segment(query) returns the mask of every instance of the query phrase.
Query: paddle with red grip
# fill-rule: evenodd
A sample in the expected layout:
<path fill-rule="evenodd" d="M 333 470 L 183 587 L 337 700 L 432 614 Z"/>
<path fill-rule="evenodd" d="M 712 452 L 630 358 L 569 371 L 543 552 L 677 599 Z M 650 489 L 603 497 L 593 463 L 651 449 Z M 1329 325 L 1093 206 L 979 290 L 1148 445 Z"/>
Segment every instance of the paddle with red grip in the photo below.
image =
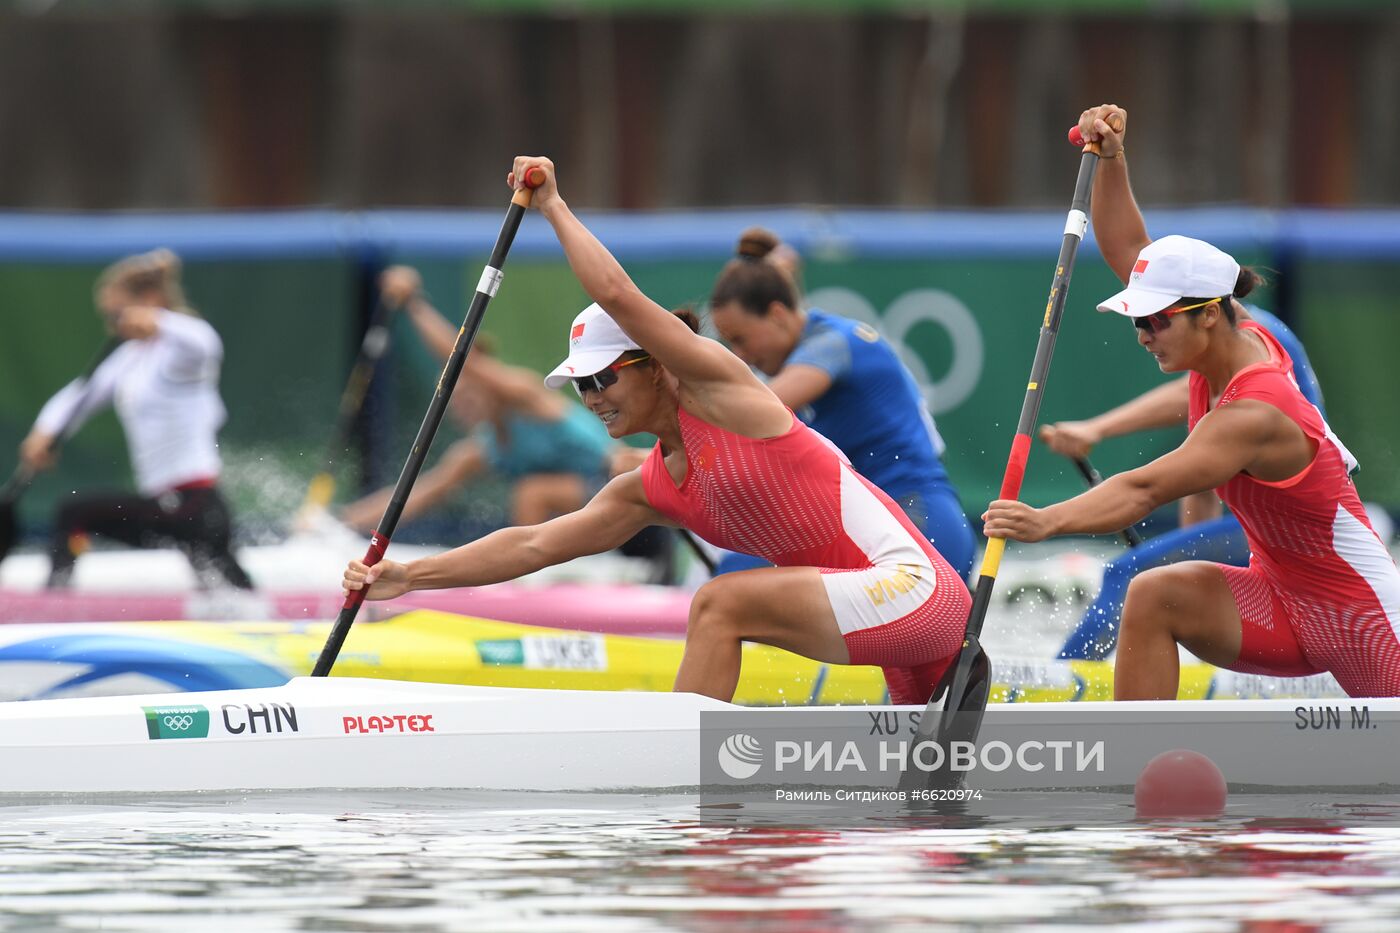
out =
<path fill-rule="evenodd" d="M 525 187 L 515 192 L 487 264 L 481 276 L 456 342 L 439 379 L 431 402 L 384 514 L 372 536 L 363 563 L 372 567 L 383 558 L 439 426 L 489 303 L 497 292 L 503 277 L 502 266 L 536 188 L 545 181 L 544 171 L 531 169 L 524 180 Z M 365 597 L 367 587 L 349 593 L 312 672 L 312 676 L 325 676 L 329 674 Z"/>
<path fill-rule="evenodd" d="M 991 685 L 991 663 L 979 640 L 1006 540 L 994 537 L 987 541 L 962 645 L 922 714 L 899 785 L 904 791 L 960 785 L 963 774 L 952 771 L 952 742 L 974 742 L 980 729 Z M 999 493 L 1001 500 L 1018 498 L 1078 248 L 1087 229 L 1090 195 L 1099 159 L 1098 144 L 1090 144 L 1082 153 L 1074 194 L 1062 236 L 1062 242 L 1017 429 Z M 920 747 L 934 741 L 945 753 L 940 756 Z M 920 762 L 941 764 L 931 770 L 919 766 Z"/>

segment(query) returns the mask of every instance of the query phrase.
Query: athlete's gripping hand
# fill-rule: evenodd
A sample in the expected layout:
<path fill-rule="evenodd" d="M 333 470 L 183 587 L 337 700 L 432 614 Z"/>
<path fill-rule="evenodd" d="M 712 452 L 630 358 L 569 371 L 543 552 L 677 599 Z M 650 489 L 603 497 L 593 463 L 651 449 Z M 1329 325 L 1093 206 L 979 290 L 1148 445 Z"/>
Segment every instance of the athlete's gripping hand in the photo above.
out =
<path fill-rule="evenodd" d="M 992 502 L 982 517 L 984 524 L 984 534 L 990 538 L 1002 538 L 1026 542 L 1038 542 L 1050 536 L 1050 530 L 1042 510 L 1036 509 L 1020 501 L 999 499 Z"/>
<path fill-rule="evenodd" d="M 1086 142 L 1099 142 L 1100 157 L 1106 160 L 1116 158 L 1123 149 L 1127 118 L 1126 110 L 1114 104 L 1105 104 L 1082 111 L 1078 125 L 1081 135 Z M 1116 116 L 1117 125 L 1122 128 L 1116 132 L 1110 125 L 1110 119 Z"/>
<path fill-rule="evenodd" d="M 543 211 L 555 201 L 560 199 L 557 187 L 555 166 L 550 159 L 543 157 L 517 156 L 514 161 L 512 170 L 507 179 L 508 187 L 515 191 L 526 187 L 525 180 L 531 170 L 539 170 L 544 176 L 544 181 L 534 189 L 531 205 L 538 210 Z"/>
<path fill-rule="evenodd" d="M 381 274 L 379 285 L 381 294 L 385 302 L 392 308 L 409 308 L 410 303 L 421 296 L 422 286 L 421 276 L 417 270 L 407 265 L 396 265 L 388 268 Z"/>
<path fill-rule="evenodd" d="M 1041 426 L 1039 430 L 1039 439 L 1053 451 L 1063 456 L 1076 459 L 1086 458 L 1096 444 L 1103 440 L 1100 432 L 1088 421 L 1065 421 Z"/>
<path fill-rule="evenodd" d="M 406 565 L 391 560 L 383 559 L 371 568 L 359 560 L 352 560 L 344 573 L 342 587 L 345 594 L 368 587 L 365 599 L 370 600 L 385 600 L 394 598 L 410 591 L 409 576 Z"/>
<path fill-rule="evenodd" d="M 19 458 L 29 469 L 35 472 L 39 472 L 49 469 L 55 465 L 57 459 L 54 449 L 54 436 L 40 431 L 34 430 L 21 442 L 19 450 Z"/>

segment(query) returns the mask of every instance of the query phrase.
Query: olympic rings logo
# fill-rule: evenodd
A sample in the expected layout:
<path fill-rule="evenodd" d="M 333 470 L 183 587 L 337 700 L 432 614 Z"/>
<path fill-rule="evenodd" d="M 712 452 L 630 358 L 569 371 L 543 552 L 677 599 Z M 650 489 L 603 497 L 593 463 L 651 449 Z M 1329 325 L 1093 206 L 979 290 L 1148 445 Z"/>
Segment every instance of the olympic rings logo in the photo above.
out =
<path fill-rule="evenodd" d="M 939 289 L 914 289 L 899 296 L 881 313 L 860 293 L 845 287 L 828 287 L 812 291 L 805 300 L 809 305 L 869 324 L 885 335 L 910 371 L 923 393 L 931 414 L 938 415 L 956 409 L 970 397 L 978 386 L 984 368 L 985 350 L 981 327 L 969 308 L 956 296 Z M 952 347 L 952 362 L 946 373 L 935 380 L 925 360 L 908 342 L 911 332 L 926 325 L 944 329 Z"/>
<path fill-rule="evenodd" d="M 168 715 L 163 718 L 163 722 L 166 728 L 172 731 L 183 731 L 192 727 L 194 723 L 194 717 L 186 714 L 182 715 Z"/>

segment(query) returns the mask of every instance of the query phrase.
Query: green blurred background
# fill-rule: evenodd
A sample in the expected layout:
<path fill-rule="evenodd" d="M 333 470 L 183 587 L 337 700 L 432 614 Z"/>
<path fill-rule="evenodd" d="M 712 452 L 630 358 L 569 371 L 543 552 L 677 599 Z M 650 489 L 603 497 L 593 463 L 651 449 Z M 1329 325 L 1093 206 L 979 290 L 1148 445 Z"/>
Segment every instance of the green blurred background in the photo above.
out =
<path fill-rule="evenodd" d="M 805 252 L 804 286 L 815 305 L 876 322 L 909 356 L 948 447 L 944 460 L 973 516 L 996 492 L 1021 403 L 1058 243 L 1059 215 L 822 213 L 820 234 L 803 211 L 766 216 Z M 230 415 L 222 437 L 228 484 L 248 538 L 280 535 L 326 452 L 337 401 L 374 298 L 367 285 L 385 264 L 404 261 L 421 269 L 432 302 L 451 318 L 460 319 L 485 259 L 491 215 L 435 216 L 432 226 L 400 214 L 383 221 L 398 235 L 321 244 L 326 256 L 219 259 L 202 245 L 185 270 L 189 295 L 226 341 L 222 389 Z M 1400 427 L 1374 403 L 1395 390 L 1391 356 L 1400 345 L 1400 317 L 1392 311 L 1400 270 L 1378 240 L 1367 259 L 1310 221 L 1275 217 L 1239 225 L 1239 211 L 1225 227 L 1216 215 L 1153 214 L 1152 229 L 1215 235 L 1244 262 L 1276 269 L 1277 285 L 1257 297 L 1259 305 L 1281 313 L 1305 341 L 1329 401 L 1329 421 L 1364 464 L 1357 482 L 1363 497 L 1400 510 L 1400 473 L 1395 466 Z M 82 367 L 101 337 L 90 294 L 99 262 L 30 262 L 0 264 L 0 299 L 7 321 L 0 373 L 0 450 L 13 450 L 43 400 Z M 1093 304 L 1119 287 L 1090 245 L 1075 270 L 1041 421 L 1082 418 L 1117 404 L 1164 380 L 1122 319 L 1095 313 Z M 665 305 L 702 305 L 738 231 L 766 215 L 749 213 L 600 215 L 598 225 L 643 290 Z M 504 359 L 547 372 L 563 354 L 568 321 L 587 301 L 539 219 L 531 217 L 484 325 Z M 440 370 L 405 319 L 395 321 L 393 340 L 350 448 L 338 456 L 342 498 L 396 477 Z M 131 483 L 126 455 L 116 421 L 106 413 L 73 440 L 56 475 L 44 477 L 22 504 L 30 533 L 40 531 L 57 499 L 75 490 Z M 460 497 L 451 513 L 417 530 L 420 536 L 452 538 L 476 533 L 503 520 L 501 490 L 488 484 Z M 1065 461 L 1036 445 L 1023 496 L 1042 503 L 1074 494 L 1082 483 Z M 1180 442 L 1180 430 L 1107 441 L 1093 458 L 1105 475 L 1139 464 Z M 888 249 L 890 225 L 924 233 Z M 367 236 L 384 228 L 372 215 L 354 219 Z M 449 420 L 437 451 L 462 430 Z M 1275 230 L 1277 237 L 1248 239 L 1240 230 Z M 1285 233 L 1299 227 L 1312 231 L 1302 244 Z M 267 218 L 270 240 L 287 217 Z M 685 237 L 673 246 L 658 231 Z M 160 216 L 144 219 L 158 233 Z"/>
<path fill-rule="evenodd" d="M 1063 134 L 1084 108 L 1112 100 L 1128 108 L 1132 183 L 1156 233 L 1191 233 L 1276 270 L 1277 286 L 1260 299 L 1300 333 L 1322 379 L 1333 427 L 1360 458 L 1362 496 L 1400 510 L 1390 356 L 1400 345 L 1394 301 L 1400 274 L 1400 56 L 1400 4 L 1379 0 L 783 0 L 760 4 L 700 0 L 0 0 L 0 340 L 0 470 L 44 399 L 82 368 L 100 339 L 89 292 L 98 269 L 124 254 L 169 245 L 186 259 L 188 292 L 225 338 L 226 476 L 245 538 L 277 537 L 325 454 L 338 396 L 373 303 L 372 278 L 388 262 L 419 264 L 438 308 L 459 318 L 501 218 L 504 172 L 515 153 L 547 153 L 557 162 L 566 194 L 649 293 L 667 305 L 702 301 L 743 226 L 767 222 L 805 254 L 805 286 L 819 305 L 880 323 L 926 386 L 966 508 L 975 516 L 1001 477 L 1056 253 L 1077 157 Z M 1043 410 L 1046 421 L 1094 414 L 1161 380 L 1126 326 L 1091 310 L 1115 285 L 1088 244 L 1079 264 Z M 584 302 L 546 229 L 528 218 L 485 326 L 508 360 L 548 369 L 561 349 L 563 326 Z M 403 322 L 341 466 L 341 498 L 395 477 L 439 369 Z M 22 504 L 28 533 L 40 532 L 59 496 L 131 480 L 119 431 L 108 413 L 76 437 L 57 475 L 44 477 Z M 477 487 L 445 525 L 417 529 L 424 536 L 453 537 L 501 520 L 500 489 Z M 1081 488 L 1063 462 L 1034 449 L 1025 495 L 1042 502 Z M 1168 449 L 1179 433 L 1108 441 L 1095 456 L 1101 471 L 1114 472 Z"/>

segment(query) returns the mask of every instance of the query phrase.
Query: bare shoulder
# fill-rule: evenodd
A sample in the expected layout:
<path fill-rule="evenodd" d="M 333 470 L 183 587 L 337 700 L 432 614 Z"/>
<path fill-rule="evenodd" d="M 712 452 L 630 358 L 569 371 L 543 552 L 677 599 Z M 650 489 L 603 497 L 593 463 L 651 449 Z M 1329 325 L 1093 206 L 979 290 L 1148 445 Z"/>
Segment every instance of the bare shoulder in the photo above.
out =
<path fill-rule="evenodd" d="M 612 508 L 632 508 L 639 507 L 651 511 L 651 507 L 645 493 L 643 477 L 641 469 L 632 469 L 614 477 L 599 491 L 590 504 L 596 503 L 602 506 Z"/>
<path fill-rule="evenodd" d="M 1281 427 L 1293 423 L 1281 410 L 1264 401 L 1251 398 L 1239 398 L 1212 410 L 1202 417 L 1188 439 L 1207 440 L 1229 439 L 1235 442 L 1264 442 Z"/>
<path fill-rule="evenodd" d="M 689 413 L 724 430 L 755 439 L 766 439 L 786 433 L 791 427 L 793 414 L 770 388 L 759 381 L 745 366 L 744 378 L 700 387 L 682 385 L 681 404 Z"/>

